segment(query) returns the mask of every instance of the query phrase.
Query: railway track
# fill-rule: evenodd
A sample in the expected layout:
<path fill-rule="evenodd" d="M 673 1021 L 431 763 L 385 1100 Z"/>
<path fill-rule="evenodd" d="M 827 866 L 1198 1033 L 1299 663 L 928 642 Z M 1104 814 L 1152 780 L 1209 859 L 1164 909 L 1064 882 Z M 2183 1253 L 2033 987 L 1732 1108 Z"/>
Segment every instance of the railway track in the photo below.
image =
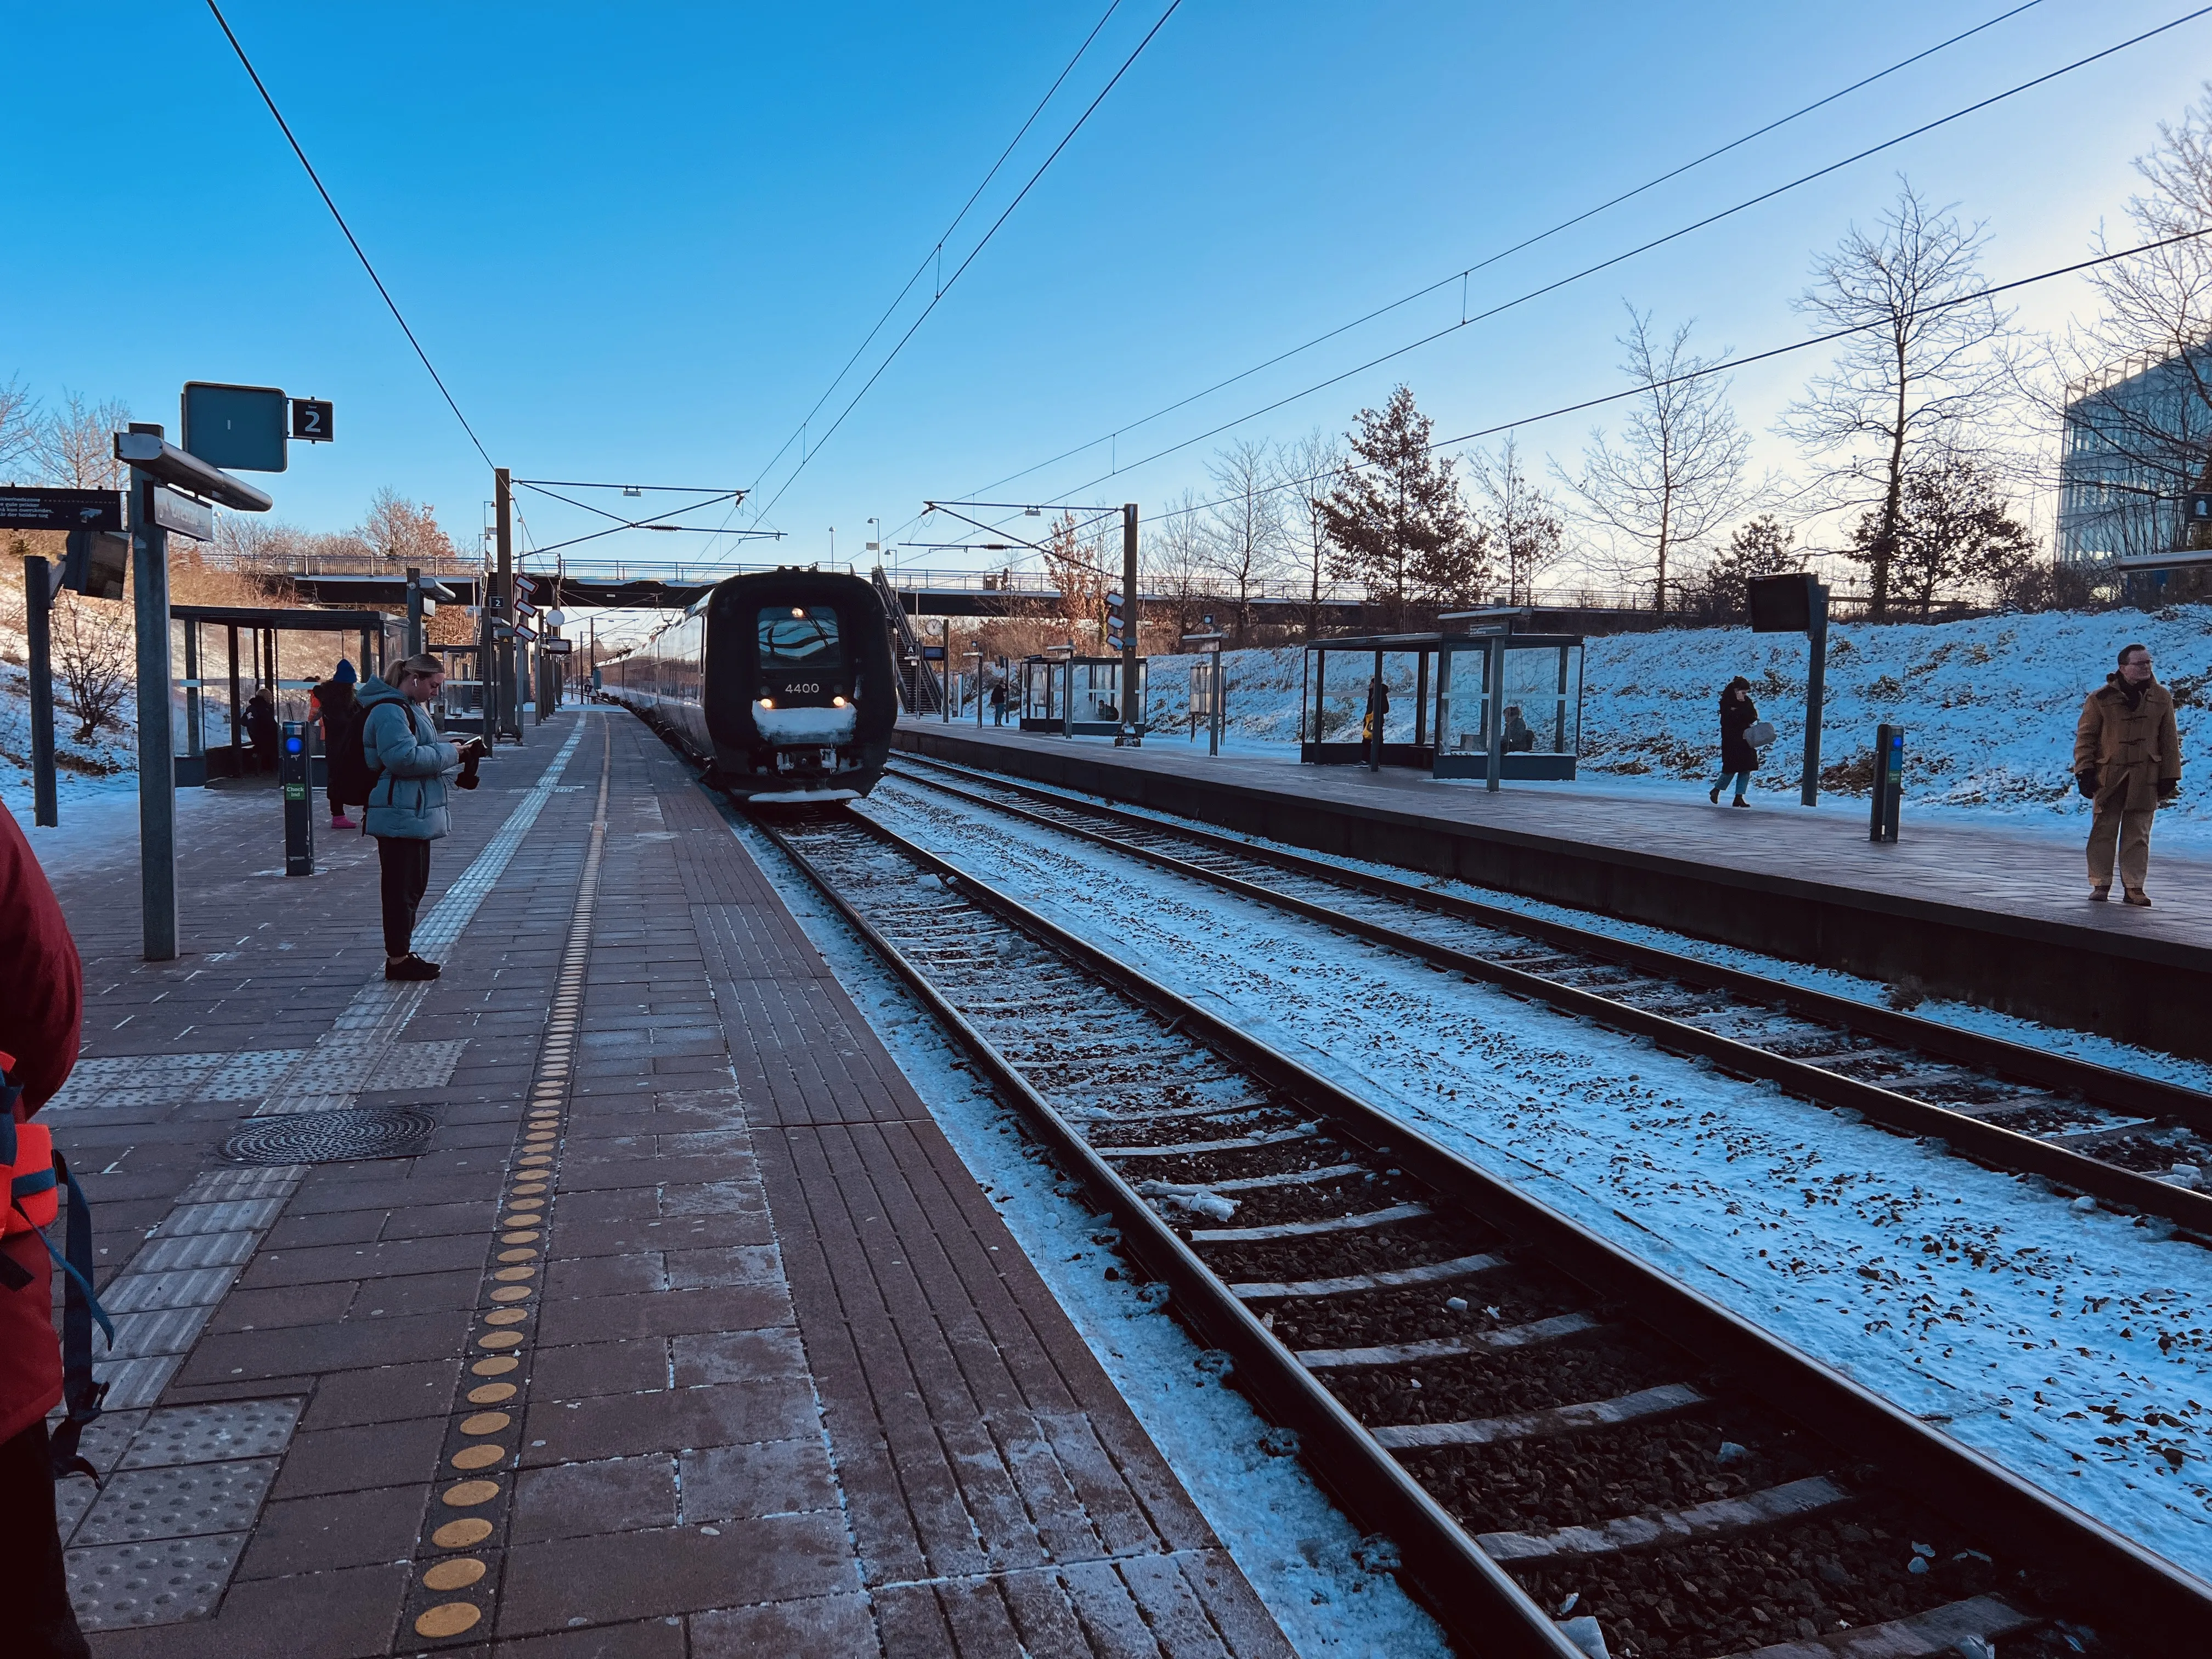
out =
<path fill-rule="evenodd" d="M 1089 801 L 944 762 L 902 756 L 889 775 L 899 783 L 1051 829 L 1626 1032 L 1906 1134 L 1940 1139 L 1958 1154 L 2120 1208 L 2169 1220 L 2198 1243 L 2212 1243 L 2212 1095 L 2002 1040 L 1422 886 Z"/>
<path fill-rule="evenodd" d="M 1210 1346 L 1200 1364 L 1234 1379 L 1276 1425 L 1266 1449 L 1303 1457 L 1396 1564 L 1469 1654 L 1633 1659 L 1893 1659 L 1949 1653 L 1982 1659 L 2180 1653 L 2212 1627 L 2212 1588 L 2180 1571 L 973 878 L 861 815 L 836 811 L 761 827 L 957 1038 L 1048 1153 L 1098 1206 L 1097 1243 L 1115 1247 Z"/>

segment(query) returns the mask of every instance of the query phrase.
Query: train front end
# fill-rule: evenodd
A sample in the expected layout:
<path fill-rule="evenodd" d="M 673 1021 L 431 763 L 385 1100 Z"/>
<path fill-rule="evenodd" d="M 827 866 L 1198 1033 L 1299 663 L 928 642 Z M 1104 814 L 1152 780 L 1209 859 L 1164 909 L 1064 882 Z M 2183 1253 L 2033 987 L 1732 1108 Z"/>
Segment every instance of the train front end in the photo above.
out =
<path fill-rule="evenodd" d="M 725 788 L 753 802 L 822 802 L 864 795 L 874 786 L 888 758 L 898 702 L 888 633 L 878 594 L 866 582 L 852 575 L 791 570 L 738 576 L 718 586 L 708 604 L 708 722 L 714 740 L 716 781 Z"/>

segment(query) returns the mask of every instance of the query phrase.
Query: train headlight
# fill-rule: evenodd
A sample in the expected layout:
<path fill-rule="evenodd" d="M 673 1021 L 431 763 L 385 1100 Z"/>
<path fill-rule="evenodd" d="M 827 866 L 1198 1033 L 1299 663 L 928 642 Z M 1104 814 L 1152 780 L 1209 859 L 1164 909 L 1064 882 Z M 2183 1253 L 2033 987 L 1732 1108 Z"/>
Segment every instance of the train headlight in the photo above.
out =
<path fill-rule="evenodd" d="M 758 705 L 761 708 L 773 711 L 775 706 L 773 699 L 767 697 L 758 699 Z"/>
<path fill-rule="evenodd" d="M 833 707 L 842 708 L 847 707 L 847 700 L 842 696 L 833 696 Z"/>

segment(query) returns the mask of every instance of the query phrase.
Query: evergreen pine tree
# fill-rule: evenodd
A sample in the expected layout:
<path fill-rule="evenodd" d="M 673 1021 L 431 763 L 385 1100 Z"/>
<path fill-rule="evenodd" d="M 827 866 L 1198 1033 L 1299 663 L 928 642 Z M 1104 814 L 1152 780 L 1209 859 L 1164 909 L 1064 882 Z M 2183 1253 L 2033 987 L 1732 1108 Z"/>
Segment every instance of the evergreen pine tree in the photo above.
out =
<path fill-rule="evenodd" d="M 1448 605 L 1478 602 L 1487 573 L 1487 549 L 1469 521 L 1449 460 L 1431 453 L 1431 420 L 1418 412 L 1409 388 L 1401 385 L 1382 411 L 1364 409 L 1348 441 L 1354 458 L 1319 506 L 1323 526 L 1334 549 L 1329 565 L 1333 577 L 1364 581 L 1370 599 L 1382 603 L 1392 624 L 1401 620 L 1409 603 L 1419 600 Z"/>

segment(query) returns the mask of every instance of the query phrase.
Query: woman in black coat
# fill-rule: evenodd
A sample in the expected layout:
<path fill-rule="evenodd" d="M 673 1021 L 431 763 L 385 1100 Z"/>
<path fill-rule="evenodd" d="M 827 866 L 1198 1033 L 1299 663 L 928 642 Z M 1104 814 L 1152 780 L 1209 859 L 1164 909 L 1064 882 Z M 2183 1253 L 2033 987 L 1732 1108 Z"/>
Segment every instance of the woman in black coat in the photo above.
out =
<path fill-rule="evenodd" d="M 1749 807 L 1746 795 L 1751 775 L 1759 763 L 1758 752 L 1746 736 L 1748 728 L 1759 719 L 1747 678 L 1738 675 L 1723 691 L 1719 706 L 1722 775 L 1710 793 L 1709 799 L 1717 805 L 1723 789 L 1733 783 L 1735 790 L 1733 806 Z"/>

